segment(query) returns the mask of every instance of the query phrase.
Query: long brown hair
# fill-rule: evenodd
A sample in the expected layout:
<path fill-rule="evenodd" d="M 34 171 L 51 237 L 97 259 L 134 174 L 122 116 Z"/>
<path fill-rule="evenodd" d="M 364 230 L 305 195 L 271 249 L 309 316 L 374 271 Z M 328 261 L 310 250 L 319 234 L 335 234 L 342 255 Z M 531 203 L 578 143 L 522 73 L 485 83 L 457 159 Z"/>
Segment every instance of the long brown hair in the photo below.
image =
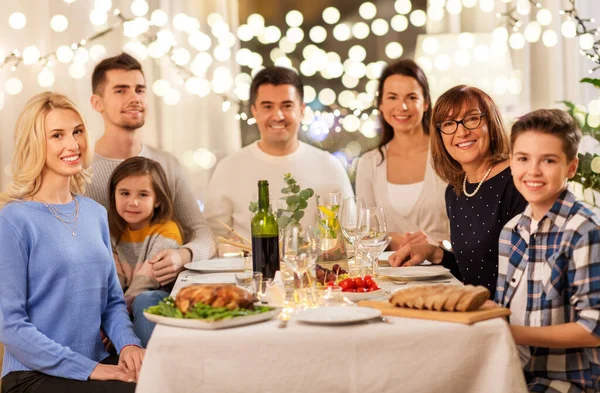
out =
<path fill-rule="evenodd" d="M 416 80 L 422 89 L 424 99 L 427 109 L 423 114 L 422 122 L 423 132 L 429 136 L 429 128 L 432 109 L 431 99 L 428 81 L 423 70 L 412 60 L 406 58 L 385 67 L 378 81 L 377 108 L 381 107 L 383 96 L 384 83 L 386 79 L 394 75 L 400 75 L 410 77 Z M 379 111 L 379 115 L 383 130 L 382 138 L 377 148 L 381 156 L 381 161 L 379 165 L 384 161 L 383 147 L 393 139 L 394 135 L 394 131 L 391 125 L 384 119 L 383 114 Z"/>
<path fill-rule="evenodd" d="M 482 121 L 487 124 L 490 141 L 488 162 L 491 166 L 509 159 L 509 141 L 504 127 L 499 109 L 489 95 L 480 89 L 464 85 L 459 85 L 450 89 L 440 96 L 433 109 L 431 121 L 431 128 L 433 132 L 430 138 L 430 142 L 433 168 L 439 177 L 454 187 L 457 196 L 461 194 L 465 172 L 460 163 L 453 158 L 445 148 L 441 133 L 438 128 L 439 123 L 450 118 L 450 114 L 457 117 L 464 106 L 478 106 L 482 113 L 486 114 Z"/>
<path fill-rule="evenodd" d="M 117 185 L 127 177 L 148 175 L 150 177 L 154 193 L 156 194 L 156 201 L 160 203 L 154 210 L 150 223 L 154 224 L 174 221 L 179 229 L 186 242 L 190 240 L 189 237 L 193 237 L 193 231 L 175 217 L 173 200 L 170 188 L 169 188 L 166 175 L 161 165 L 156 161 L 143 157 L 133 157 L 125 160 L 117 166 L 111 176 L 109 188 L 110 195 L 108 215 L 109 227 L 111 235 L 117 244 L 128 226 L 127 222 L 119 215 L 116 206 L 116 195 Z"/>

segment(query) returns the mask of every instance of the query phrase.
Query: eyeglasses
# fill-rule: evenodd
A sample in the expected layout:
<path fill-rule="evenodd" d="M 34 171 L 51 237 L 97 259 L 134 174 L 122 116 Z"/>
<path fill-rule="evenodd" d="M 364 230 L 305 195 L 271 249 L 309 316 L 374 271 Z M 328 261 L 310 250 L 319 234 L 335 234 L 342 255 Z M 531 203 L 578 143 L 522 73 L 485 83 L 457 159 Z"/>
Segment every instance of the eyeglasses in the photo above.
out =
<path fill-rule="evenodd" d="M 437 124 L 438 129 L 444 134 L 449 135 L 453 135 L 457 130 L 460 123 L 465 128 L 469 130 L 473 130 L 477 128 L 481 123 L 483 117 L 486 116 L 486 113 L 477 114 L 469 115 L 460 120 L 446 120 L 442 122 Z"/>

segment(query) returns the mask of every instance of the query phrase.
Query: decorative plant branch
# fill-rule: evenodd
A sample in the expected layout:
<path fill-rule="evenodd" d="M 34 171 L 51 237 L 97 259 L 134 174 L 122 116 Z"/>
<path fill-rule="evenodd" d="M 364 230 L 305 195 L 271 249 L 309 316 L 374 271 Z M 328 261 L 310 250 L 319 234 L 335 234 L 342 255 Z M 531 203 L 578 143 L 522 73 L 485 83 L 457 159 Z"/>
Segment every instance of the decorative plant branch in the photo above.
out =
<path fill-rule="evenodd" d="M 591 152 L 584 147 L 582 152 L 578 153 L 579 162 L 578 169 L 572 181 L 576 182 L 582 185 L 583 189 L 588 189 L 600 191 L 600 122 L 597 121 L 597 116 L 592 117 L 583 106 L 567 101 L 562 101 L 567 107 L 567 111 L 578 123 L 584 136 L 582 143 L 589 143 L 589 137 L 593 138 L 598 143 L 591 143 L 596 145 L 595 150 Z M 600 79 L 583 78 L 580 83 L 590 83 L 596 87 L 600 87 Z M 592 197 L 585 200 L 597 206 L 600 201 L 597 201 L 592 192 Z M 589 136 L 587 142 L 585 136 Z"/>
<path fill-rule="evenodd" d="M 285 202 L 285 207 L 278 206 L 277 213 L 278 228 L 283 229 L 291 224 L 298 224 L 304 216 L 304 209 L 306 209 L 308 205 L 307 201 L 315 194 L 312 188 L 302 189 L 300 186 L 290 173 L 286 173 L 284 176 L 285 187 L 280 190 L 283 195 L 280 199 L 281 201 Z M 249 210 L 254 213 L 258 210 L 258 202 L 250 202 Z"/>

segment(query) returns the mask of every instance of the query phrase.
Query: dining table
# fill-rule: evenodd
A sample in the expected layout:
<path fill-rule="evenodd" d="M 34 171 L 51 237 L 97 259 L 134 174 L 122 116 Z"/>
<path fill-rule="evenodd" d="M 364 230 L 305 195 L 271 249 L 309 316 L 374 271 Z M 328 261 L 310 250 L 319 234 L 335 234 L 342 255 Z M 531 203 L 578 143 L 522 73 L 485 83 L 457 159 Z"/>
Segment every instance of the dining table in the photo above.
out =
<path fill-rule="evenodd" d="M 148 345 L 135 392 L 146 393 L 192 392 L 231 393 L 304 392 L 377 393 L 394 392 L 427 393 L 439 392 L 455 393 L 523 393 L 527 391 L 515 344 L 506 321 L 501 318 L 490 319 L 469 325 L 458 323 L 387 316 L 384 321 L 378 318 L 356 324 L 334 325 L 318 325 L 299 322 L 292 317 L 284 329 L 277 318 L 258 323 L 225 329 L 213 330 L 194 329 L 157 324 Z M 398 288 L 417 285 L 430 285 L 441 281 L 448 285 L 463 285 L 456 278 L 449 274 L 434 279 L 399 282 L 378 278 L 378 282 L 383 291 L 382 300 L 389 298 L 389 294 Z M 171 294 L 175 296 L 180 289 L 197 281 L 205 273 L 183 270 L 178 277 Z"/>

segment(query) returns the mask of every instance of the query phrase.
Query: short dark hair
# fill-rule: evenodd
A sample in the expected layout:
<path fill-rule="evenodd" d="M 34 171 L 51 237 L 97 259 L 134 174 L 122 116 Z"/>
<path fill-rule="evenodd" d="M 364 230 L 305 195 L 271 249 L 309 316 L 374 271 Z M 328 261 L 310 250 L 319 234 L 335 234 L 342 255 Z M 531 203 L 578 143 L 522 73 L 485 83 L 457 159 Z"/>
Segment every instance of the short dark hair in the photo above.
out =
<path fill-rule="evenodd" d="M 128 71 L 137 70 L 141 72 L 144 75 L 141 64 L 133 57 L 126 53 L 121 53 L 119 55 L 105 59 L 96 65 L 92 74 L 92 90 L 93 94 L 101 95 L 106 79 L 106 73 L 111 70 L 115 70 L 115 69 Z"/>
<path fill-rule="evenodd" d="M 563 142 L 563 150 L 566 155 L 568 162 L 572 161 L 577 155 L 580 141 L 582 137 L 582 133 L 573 117 L 563 110 L 557 109 L 540 109 L 528 113 L 522 116 L 512 125 L 511 132 L 511 149 L 513 149 L 515 142 L 519 135 L 529 131 L 534 131 L 556 136 Z"/>
<path fill-rule="evenodd" d="M 300 98 L 300 102 L 302 103 L 304 98 L 303 85 L 301 78 L 295 71 L 287 68 L 276 66 L 271 66 L 263 69 L 255 75 L 252 81 L 250 89 L 250 104 L 254 105 L 257 95 L 260 86 L 268 84 L 276 86 L 281 85 L 291 85 L 295 87 L 296 91 Z"/>
<path fill-rule="evenodd" d="M 385 67 L 378 81 L 378 94 L 376 100 L 377 108 L 380 108 L 383 98 L 383 90 L 386 79 L 394 75 L 400 75 L 410 77 L 416 80 L 422 90 L 424 101 L 428 108 L 423 114 L 422 122 L 423 132 L 427 135 L 429 135 L 430 120 L 433 107 L 432 106 L 429 86 L 427 78 L 423 70 L 412 59 L 402 59 Z M 383 130 L 382 138 L 378 146 L 378 149 L 381 156 L 381 160 L 380 165 L 383 161 L 384 157 L 382 148 L 394 138 L 394 131 L 391 125 L 384 119 L 383 114 L 379 112 L 380 119 Z"/>

